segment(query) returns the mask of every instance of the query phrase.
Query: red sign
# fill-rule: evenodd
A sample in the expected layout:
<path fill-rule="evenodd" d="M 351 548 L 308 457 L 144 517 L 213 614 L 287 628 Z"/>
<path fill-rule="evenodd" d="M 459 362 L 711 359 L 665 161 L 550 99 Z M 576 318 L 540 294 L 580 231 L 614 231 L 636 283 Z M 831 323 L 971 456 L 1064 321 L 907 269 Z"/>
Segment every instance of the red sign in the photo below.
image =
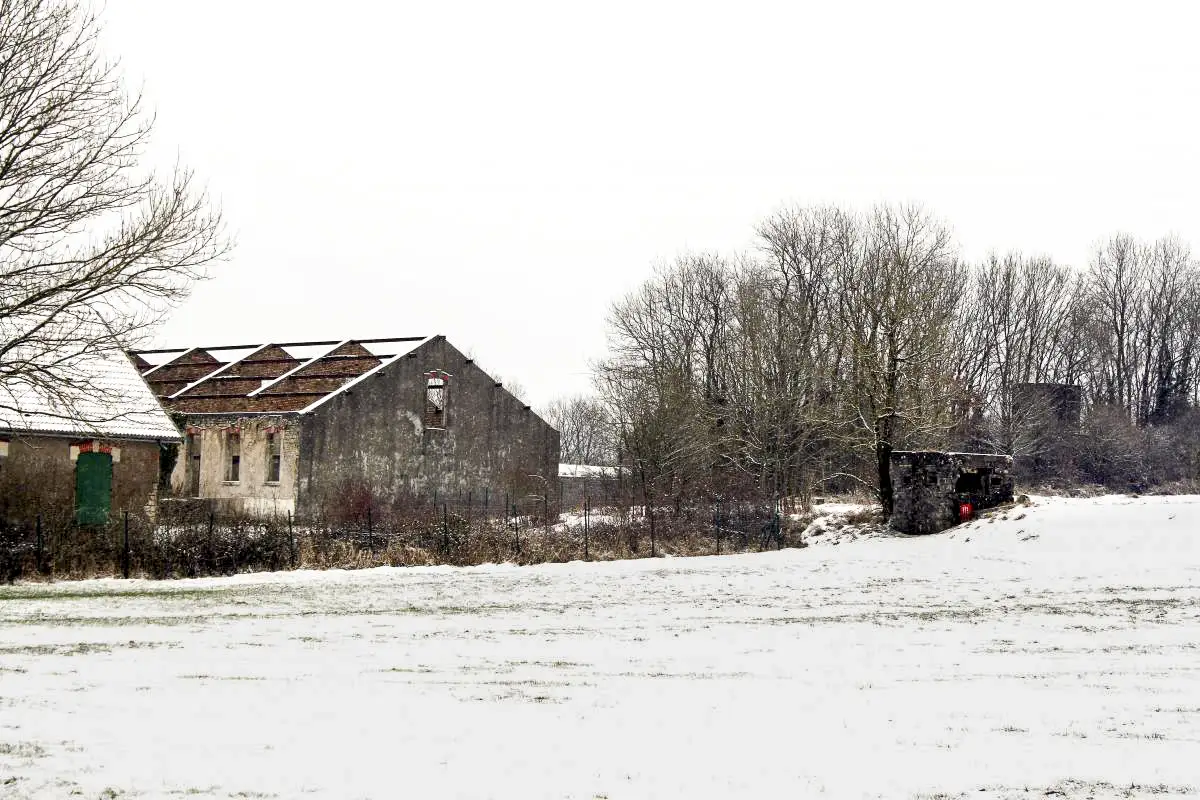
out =
<path fill-rule="evenodd" d="M 959 513 L 960 521 L 965 521 L 971 518 L 973 514 L 973 505 L 967 501 L 959 504 Z"/>

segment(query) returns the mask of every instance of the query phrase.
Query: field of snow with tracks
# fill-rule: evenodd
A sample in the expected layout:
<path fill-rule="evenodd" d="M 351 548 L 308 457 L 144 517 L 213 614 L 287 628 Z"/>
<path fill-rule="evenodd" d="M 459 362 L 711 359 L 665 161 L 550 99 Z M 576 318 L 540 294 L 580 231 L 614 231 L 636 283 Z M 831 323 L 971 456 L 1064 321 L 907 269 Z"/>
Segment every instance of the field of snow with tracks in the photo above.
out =
<path fill-rule="evenodd" d="M 1200 793 L 1200 497 L 1045 499 L 931 537 L 873 536 L 830 546 L 735 556 L 545 565 L 281 573 L 167 582 L 109 580 L 0 586 L 0 798 L 584 798 L 770 798 L 843 797 L 1042 798 L 1175 797 Z"/>

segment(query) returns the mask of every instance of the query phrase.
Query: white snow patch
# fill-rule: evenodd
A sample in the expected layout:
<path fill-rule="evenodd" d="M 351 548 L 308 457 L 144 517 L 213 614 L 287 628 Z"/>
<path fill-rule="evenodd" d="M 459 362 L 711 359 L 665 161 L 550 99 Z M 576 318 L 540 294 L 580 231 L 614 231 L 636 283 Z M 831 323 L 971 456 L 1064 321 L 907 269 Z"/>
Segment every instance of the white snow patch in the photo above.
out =
<path fill-rule="evenodd" d="M 997 798 L 1175 796 L 1200 790 L 1195 766 L 1200 723 L 1200 497 L 1039 499 L 1035 505 L 929 537 L 880 536 L 840 546 L 736 556 L 544 565 L 279 573 L 161 583 L 111 580 L 0 588 L 0 795 L 11 798 L 126 796 L 131 797 L 490 798 L 933 797 Z"/>

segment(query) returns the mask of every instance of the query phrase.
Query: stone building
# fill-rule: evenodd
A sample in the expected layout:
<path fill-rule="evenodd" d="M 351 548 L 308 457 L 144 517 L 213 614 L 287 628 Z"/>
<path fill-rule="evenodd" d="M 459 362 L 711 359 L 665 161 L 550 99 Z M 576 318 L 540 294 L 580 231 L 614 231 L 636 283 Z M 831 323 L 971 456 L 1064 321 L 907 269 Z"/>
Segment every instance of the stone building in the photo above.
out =
<path fill-rule="evenodd" d="M 386 504 L 411 496 L 446 497 L 475 493 L 550 494 L 557 476 L 559 433 L 441 336 L 211 347 L 138 352 L 144 377 L 184 430 L 184 443 L 169 482 L 175 496 L 203 498 L 255 515 L 313 512 L 346 503 L 348 497 L 369 497 L 371 503 Z"/>
<path fill-rule="evenodd" d="M 894 492 L 891 527 L 902 532 L 916 534 L 934 533 L 959 523 L 961 505 L 969 502 L 974 510 L 990 508 L 1013 500 L 1012 456 L 998 454 L 956 453 L 925 451 L 893 451 L 890 466 Z"/>
<path fill-rule="evenodd" d="M 560 464 L 558 472 L 559 480 L 559 502 L 562 509 L 581 510 L 586 502 L 590 502 L 592 508 L 614 505 L 618 499 L 620 487 L 620 477 L 619 468 L 612 466 L 572 464 Z"/>
<path fill-rule="evenodd" d="M 50 396 L 27 385 L 0 385 L 0 524 L 29 525 L 39 516 L 56 527 L 71 522 L 83 525 L 103 525 L 114 515 L 124 511 L 153 514 L 160 475 L 160 460 L 165 450 L 178 444 L 181 436 L 131 362 L 118 351 L 73 360 L 71 369 L 81 377 L 75 396 Z"/>

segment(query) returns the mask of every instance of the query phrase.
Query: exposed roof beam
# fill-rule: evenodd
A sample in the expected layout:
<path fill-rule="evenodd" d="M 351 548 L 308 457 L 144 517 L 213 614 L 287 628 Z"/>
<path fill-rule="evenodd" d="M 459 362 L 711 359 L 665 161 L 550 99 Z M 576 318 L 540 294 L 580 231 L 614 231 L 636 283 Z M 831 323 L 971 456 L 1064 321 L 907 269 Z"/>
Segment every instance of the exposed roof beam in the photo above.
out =
<path fill-rule="evenodd" d="M 247 354 L 241 359 L 236 359 L 223 365 L 221 367 L 193 382 L 168 397 L 168 399 L 177 399 L 182 394 L 199 385 L 211 377 L 215 377 L 239 363 L 245 358 L 256 354 L 267 348 L 273 346 L 269 343 L 258 346 L 258 348 Z"/>
<path fill-rule="evenodd" d="M 303 414 L 311 412 L 334 397 L 347 392 L 360 383 L 371 377 L 406 355 L 413 354 L 417 348 L 428 342 L 438 339 L 440 335 L 422 338 L 409 338 L 401 341 L 419 341 L 421 344 L 415 346 L 405 353 L 401 353 L 383 361 L 382 363 L 317 400 L 305 408 L 301 409 L 299 413 Z M 355 340 L 361 342 L 365 340 Z"/>
<path fill-rule="evenodd" d="M 328 351 L 313 357 L 267 383 L 263 384 L 260 388 L 248 393 L 248 397 L 256 396 L 262 391 L 291 376 L 298 371 L 329 355 L 352 340 L 347 340 L 337 343 Z"/>
<path fill-rule="evenodd" d="M 266 345 L 256 343 L 248 344 L 213 346 L 200 346 L 185 348 L 175 348 L 136 350 L 130 352 L 141 355 L 150 354 L 185 353 L 191 350 L 209 350 L 260 349 Z M 365 344 L 371 344 L 414 341 L 422 341 L 430 337 L 417 336 L 413 337 L 399 337 L 345 340 Z M 332 339 L 327 341 L 306 341 L 275 343 L 279 347 L 322 346 L 338 345 L 343 343 Z"/>
<path fill-rule="evenodd" d="M 184 357 L 201 348 L 192 347 L 185 350 L 178 356 L 161 364 L 155 366 L 141 374 L 144 378 L 159 369 L 172 364 L 179 359 Z M 140 351 L 143 352 L 153 352 L 151 351 Z M 134 351 L 136 355 L 139 351 Z"/>

